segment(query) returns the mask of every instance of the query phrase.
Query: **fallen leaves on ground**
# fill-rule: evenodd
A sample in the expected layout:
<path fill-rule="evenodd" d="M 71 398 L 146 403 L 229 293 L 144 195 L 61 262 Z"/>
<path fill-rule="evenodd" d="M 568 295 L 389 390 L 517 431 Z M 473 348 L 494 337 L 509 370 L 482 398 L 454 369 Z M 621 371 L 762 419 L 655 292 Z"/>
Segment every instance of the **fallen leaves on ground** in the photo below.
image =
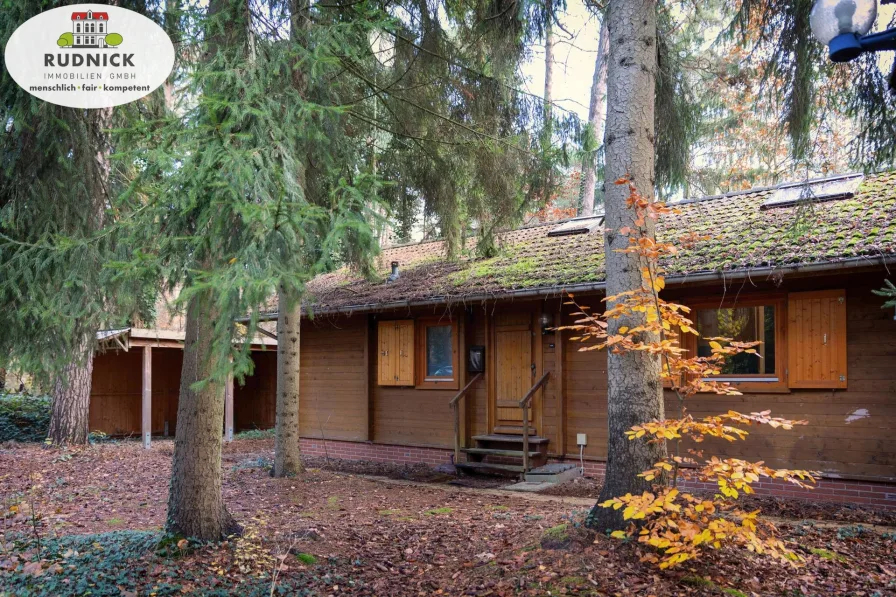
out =
<path fill-rule="evenodd" d="M 660 573 L 652 564 L 639 562 L 645 546 L 613 540 L 585 529 L 581 523 L 585 512 L 558 501 L 451 487 L 455 479 L 413 467 L 410 473 L 384 465 L 342 465 L 343 470 L 442 483 L 428 486 L 398 482 L 385 483 L 342 472 L 312 469 L 297 479 L 272 479 L 266 468 L 274 448 L 271 440 L 240 440 L 224 447 L 225 501 L 236 518 L 251 532 L 215 545 L 194 545 L 180 538 L 160 548 L 173 443 L 157 440 L 147 452 L 135 441 L 71 450 L 62 459 L 58 450 L 22 445 L 0 450 L 0 496 L 2 500 L 4 537 L 0 544 L 0 587 L 5 575 L 28 575 L 32 595 L 55 595 L 88 570 L 96 588 L 101 573 L 117 581 L 114 595 L 213 594 L 269 595 L 271 585 L 287 594 L 345 595 L 621 595 L 896 595 L 896 535 L 851 525 L 833 529 L 795 520 L 781 525 L 784 540 L 807 558 L 807 566 L 798 570 L 750 555 L 717 552 L 681 570 Z"/>

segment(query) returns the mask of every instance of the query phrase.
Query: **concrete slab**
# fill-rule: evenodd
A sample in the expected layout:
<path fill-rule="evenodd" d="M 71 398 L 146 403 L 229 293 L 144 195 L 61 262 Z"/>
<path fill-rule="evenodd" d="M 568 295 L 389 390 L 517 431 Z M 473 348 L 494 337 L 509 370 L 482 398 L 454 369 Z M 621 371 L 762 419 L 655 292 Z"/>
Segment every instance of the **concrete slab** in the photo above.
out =
<path fill-rule="evenodd" d="M 546 482 L 536 482 L 524 481 L 501 488 L 508 491 L 529 492 L 536 492 L 545 489 L 554 485 L 554 483 Z"/>
<path fill-rule="evenodd" d="M 525 477 L 526 481 L 541 483 L 562 483 L 577 477 L 581 476 L 581 471 L 577 465 L 566 463 L 552 463 L 533 469 L 527 473 Z"/>

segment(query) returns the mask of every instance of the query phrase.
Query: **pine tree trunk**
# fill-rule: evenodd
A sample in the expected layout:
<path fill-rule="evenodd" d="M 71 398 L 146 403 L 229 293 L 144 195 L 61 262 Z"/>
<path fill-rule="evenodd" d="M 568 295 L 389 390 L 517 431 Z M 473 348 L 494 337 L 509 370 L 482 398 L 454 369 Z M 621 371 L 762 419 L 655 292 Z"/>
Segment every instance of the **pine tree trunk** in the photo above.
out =
<path fill-rule="evenodd" d="M 553 0 L 545 0 L 545 67 L 544 90 L 543 96 L 544 102 L 544 113 L 545 125 L 549 131 L 551 127 L 553 92 L 554 58 L 554 51 L 555 37 L 553 31 L 553 23 L 554 15 Z"/>
<path fill-rule="evenodd" d="M 605 137 L 606 167 L 605 184 L 607 297 L 641 287 L 639 255 L 616 252 L 628 246 L 630 237 L 614 233 L 622 227 L 633 225 L 633 213 L 625 206 L 629 193 L 627 186 L 613 184 L 621 177 L 630 176 L 641 194 L 652 198 L 654 190 L 654 120 L 656 61 L 656 0 L 611 0 L 607 17 L 610 40 L 608 75 L 608 107 Z M 637 476 L 665 455 L 665 445 L 629 440 L 623 433 L 632 426 L 665 417 L 659 358 L 640 352 L 614 354 L 611 350 L 608 355 L 608 451 L 605 481 L 598 502 L 627 493 L 639 493 L 650 488 L 650 483 Z M 599 530 L 624 528 L 621 511 L 594 506 L 587 524 Z M 609 321 L 608 334 L 615 335 L 621 326 L 633 327 L 639 323 L 637 318 L 620 318 Z M 648 235 L 654 237 L 653 220 L 647 218 Z"/>
<path fill-rule="evenodd" d="M 79 344 L 79 357 L 72 359 L 57 375 L 53 389 L 53 398 L 48 438 L 51 444 L 58 446 L 84 444 L 88 443 L 89 427 L 89 410 L 94 351 L 94 343 L 91 335 L 85 335 Z"/>
<path fill-rule="evenodd" d="M 598 47 L 589 104 L 589 123 L 595 147 L 595 152 L 587 152 L 583 159 L 583 182 L 581 203 L 582 207 L 580 215 L 588 216 L 593 215 L 596 186 L 596 156 L 597 142 L 603 138 L 603 123 L 606 116 L 607 55 L 609 43 L 609 37 L 607 29 L 607 17 L 603 15 L 598 41 Z"/>
<path fill-rule="evenodd" d="M 84 444 L 88 443 L 90 395 L 96 330 L 81 330 L 81 338 L 69 362 L 57 376 L 53 390 L 53 403 L 48 438 L 53 445 Z M 110 156 L 111 148 L 108 130 L 112 127 L 113 108 L 103 108 L 90 111 L 87 116 L 89 145 L 86 150 L 93 152 L 93 172 L 87 174 L 92 204 L 86 207 L 91 210 L 92 217 L 89 222 L 87 233 L 100 230 L 104 224 L 105 211 L 108 204 L 111 167 Z"/>
<path fill-rule="evenodd" d="M 214 307 L 211 292 L 205 291 L 192 297 L 187 306 L 185 339 L 175 438 L 175 445 L 169 493 L 167 527 L 167 532 L 206 541 L 218 541 L 240 529 L 225 507 L 222 494 L 223 479 L 221 454 L 223 438 L 224 400 L 224 385 L 219 381 L 210 380 L 213 368 L 212 349 L 213 326 L 219 315 Z M 193 389 L 194 383 L 209 379 L 200 389 Z"/>
<path fill-rule="evenodd" d="M 271 474 L 276 477 L 290 477 L 300 474 L 303 470 L 300 454 L 299 408 L 300 404 L 300 348 L 301 304 L 297 299 L 281 289 L 278 298 L 279 307 L 277 325 L 278 348 L 277 357 L 276 440 L 274 466 Z"/>

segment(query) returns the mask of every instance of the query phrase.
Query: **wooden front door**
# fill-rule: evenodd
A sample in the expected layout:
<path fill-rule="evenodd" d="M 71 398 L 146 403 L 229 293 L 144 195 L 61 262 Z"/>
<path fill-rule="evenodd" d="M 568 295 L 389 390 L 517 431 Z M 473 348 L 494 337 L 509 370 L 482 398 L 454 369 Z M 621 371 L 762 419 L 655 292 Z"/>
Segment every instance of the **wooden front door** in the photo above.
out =
<path fill-rule="evenodd" d="M 522 411 L 518 405 L 520 399 L 528 392 L 535 380 L 535 361 L 533 357 L 533 333 L 531 312 L 496 314 L 494 320 L 494 360 L 495 380 L 493 393 L 494 433 L 505 433 L 522 434 Z M 529 410 L 530 434 L 535 434 L 533 412 L 538 408 L 535 404 L 536 397 L 533 401 L 533 407 Z"/>

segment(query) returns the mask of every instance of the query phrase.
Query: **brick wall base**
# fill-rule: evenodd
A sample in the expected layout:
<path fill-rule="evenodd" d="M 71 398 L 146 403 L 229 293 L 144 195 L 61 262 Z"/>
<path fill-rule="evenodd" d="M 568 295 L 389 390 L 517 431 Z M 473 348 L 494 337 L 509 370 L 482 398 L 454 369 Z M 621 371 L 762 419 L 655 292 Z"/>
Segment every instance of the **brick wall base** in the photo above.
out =
<path fill-rule="evenodd" d="M 756 495 L 770 496 L 804 500 L 834 502 L 862 505 L 891 510 L 896 510 L 896 485 L 870 482 L 830 479 L 821 479 L 814 490 L 806 490 L 778 480 L 763 480 L 753 485 Z M 362 460 L 403 464 L 424 463 L 433 466 L 450 463 L 453 450 L 439 448 L 419 447 L 303 438 L 300 443 L 303 454 L 349 460 Z M 585 475 L 589 477 L 602 478 L 605 472 L 605 462 L 584 461 Z M 693 481 L 684 481 L 681 487 L 693 490 L 715 491 L 715 485 Z M 569 458 L 551 461 L 579 464 L 577 460 Z"/>

